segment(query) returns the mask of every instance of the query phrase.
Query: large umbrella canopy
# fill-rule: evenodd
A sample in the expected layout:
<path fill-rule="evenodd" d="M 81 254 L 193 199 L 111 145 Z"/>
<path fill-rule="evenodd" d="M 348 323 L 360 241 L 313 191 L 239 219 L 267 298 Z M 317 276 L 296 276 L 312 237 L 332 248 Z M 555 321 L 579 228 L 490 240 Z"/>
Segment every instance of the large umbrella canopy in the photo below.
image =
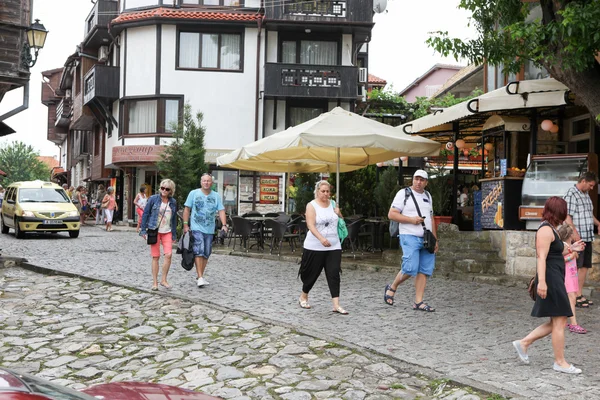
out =
<path fill-rule="evenodd" d="M 418 136 L 413 136 L 402 133 L 393 127 L 336 107 L 335 109 L 308 121 L 257 141 L 218 158 L 216 163 L 220 166 L 246 170 L 269 172 L 338 172 L 337 192 L 339 189 L 339 173 L 354 170 L 402 156 L 410 156 L 417 157 L 439 155 L 440 144 Z M 337 198 L 339 202 L 339 192 Z"/>
<path fill-rule="evenodd" d="M 218 158 L 216 164 L 232 168 L 268 172 L 337 172 L 336 165 L 339 161 L 340 172 L 349 171 L 402 156 L 418 157 L 439 155 L 440 143 L 417 136 L 407 135 L 392 127 L 337 107 L 333 110 L 301 124 L 257 141 Z M 339 148 L 339 160 L 337 156 Z"/>

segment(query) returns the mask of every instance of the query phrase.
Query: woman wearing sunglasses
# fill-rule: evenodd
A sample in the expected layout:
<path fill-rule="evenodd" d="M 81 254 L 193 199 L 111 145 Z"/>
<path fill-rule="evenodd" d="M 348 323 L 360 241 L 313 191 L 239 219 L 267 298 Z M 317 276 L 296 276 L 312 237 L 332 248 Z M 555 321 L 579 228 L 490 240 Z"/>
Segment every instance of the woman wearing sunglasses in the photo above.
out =
<path fill-rule="evenodd" d="M 177 214 L 177 206 L 176 201 L 173 197 L 176 185 L 171 179 L 164 179 L 160 184 L 160 189 L 159 193 L 151 196 L 148 200 L 143 213 L 139 234 L 146 240 L 148 229 L 158 229 L 158 241 L 150 246 L 152 261 L 152 275 L 153 281 L 152 290 L 158 290 L 158 275 L 159 269 L 160 247 L 162 242 L 164 257 L 160 285 L 168 289 L 172 288 L 167 281 L 167 276 L 171 265 L 172 249 L 172 245 L 176 238 Z"/>

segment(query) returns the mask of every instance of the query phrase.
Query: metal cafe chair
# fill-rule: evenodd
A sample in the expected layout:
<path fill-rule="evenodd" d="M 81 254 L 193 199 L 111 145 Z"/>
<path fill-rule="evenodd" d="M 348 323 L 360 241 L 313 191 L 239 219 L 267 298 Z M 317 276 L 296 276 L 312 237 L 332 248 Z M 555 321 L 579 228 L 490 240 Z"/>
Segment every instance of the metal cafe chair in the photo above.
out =
<path fill-rule="evenodd" d="M 365 220 L 359 219 L 347 225 L 348 235 L 345 241 L 349 242 L 351 247 L 353 256 L 356 257 L 356 252 L 359 248 L 359 235 L 361 227 Z"/>
<path fill-rule="evenodd" d="M 289 241 L 292 252 L 295 252 L 294 241 L 300 238 L 300 233 L 292 233 L 289 226 L 276 220 L 267 220 L 264 222 L 266 228 L 270 230 L 271 234 L 271 246 L 270 254 L 272 254 L 274 245 L 276 240 L 278 240 L 278 256 L 281 256 L 281 251 L 283 240 L 286 239 Z"/>
<path fill-rule="evenodd" d="M 262 217 L 262 214 L 260 212 L 253 210 L 255 211 L 250 211 L 246 213 L 241 216 L 242 218 L 251 217 Z"/>
<path fill-rule="evenodd" d="M 234 252 L 238 237 L 240 240 L 240 246 L 241 244 L 248 253 L 248 249 L 247 242 L 252 239 L 255 239 L 258 247 L 262 247 L 262 241 L 260 225 L 251 221 L 238 216 L 232 217 L 233 229 L 233 237 L 234 243 L 233 248 Z"/>

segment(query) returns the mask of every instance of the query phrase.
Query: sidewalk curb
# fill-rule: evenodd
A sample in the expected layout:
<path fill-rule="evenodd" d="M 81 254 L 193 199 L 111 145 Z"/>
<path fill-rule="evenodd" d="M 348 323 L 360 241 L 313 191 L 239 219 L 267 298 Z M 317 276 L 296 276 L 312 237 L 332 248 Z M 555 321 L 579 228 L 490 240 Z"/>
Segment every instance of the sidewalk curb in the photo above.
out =
<path fill-rule="evenodd" d="M 392 365 L 404 372 L 410 371 L 410 375 L 424 375 L 428 380 L 443 379 L 448 379 L 450 384 L 471 387 L 483 395 L 499 394 L 507 398 L 516 399 L 525 398 L 506 390 L 494 387 L 483 382 L 476 381 L 466 377 L 448 378 L 446 374 L 437 371 L 402 359 L 395 356 L 382 353 L 366 344 L 360 346 L 332 336 L 326 333 L 307 329 L 267 318 L 244 311 L 227 308 L 206 300 L 200 300 L 184 295 L 164 291 L 156 293 L 148 289 L 143 289 L 114 281 L 90 277 L 85 275 L 38 266 L 28 263 L 26 259 L 12 257 L 17 262 L 7 267 L 14 266 L 19 267 L 33 272 L 51 276 L 55 275 L 106 283 L 115 286 L 146 293 L 184 300 L 193 303 L 204 305 L 220 311 L 240 315 L 271 325 L 284 327 L 310 337 L 336 343 L 348 348 L 361 352 L 367 352 L 384 359 Z"/>

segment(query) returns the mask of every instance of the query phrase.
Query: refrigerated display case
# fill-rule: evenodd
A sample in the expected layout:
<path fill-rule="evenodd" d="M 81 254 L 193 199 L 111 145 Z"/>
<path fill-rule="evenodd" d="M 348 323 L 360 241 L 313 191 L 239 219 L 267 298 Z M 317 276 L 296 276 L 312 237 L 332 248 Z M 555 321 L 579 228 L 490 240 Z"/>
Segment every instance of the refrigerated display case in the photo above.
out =
<path fill-rule="evenodd" d="M 583 173 L 591 171 L 597 174 L 597 157 L 595 153 L 589 154 L 577 154 L 533 156 L 524 178 L 522 189 L 521 205 L 519 209 L 519 219 L 526 222 L 526 229 L 531 230 L 537 229 L 540 223 L 544 205 L 547 199 L 553 196 L 563 197 L 569 188 L 574 185 Z M 589 192 L 594 206 L 594 210 L 597 210 L 597 192 L 595 187 L 593 192 Z"/>

